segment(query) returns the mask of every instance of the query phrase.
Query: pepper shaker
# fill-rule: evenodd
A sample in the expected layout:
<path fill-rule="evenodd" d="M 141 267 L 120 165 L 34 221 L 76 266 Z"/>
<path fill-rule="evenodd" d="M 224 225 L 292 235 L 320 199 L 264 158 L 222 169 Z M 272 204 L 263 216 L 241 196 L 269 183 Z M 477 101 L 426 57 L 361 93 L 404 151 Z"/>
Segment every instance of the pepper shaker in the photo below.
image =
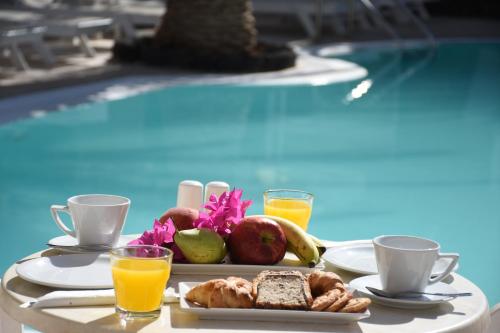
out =
<path fill-rule="evenodd" d="M 221 194 L 227 191 L 229 191 L 229 186 L 230 185 L 225 182 L 221 181 L 212 181 L 205 185 L 205 202 L 207 202 L 211 195 L 212 194 L 214 194 L 219 198 Z"/>

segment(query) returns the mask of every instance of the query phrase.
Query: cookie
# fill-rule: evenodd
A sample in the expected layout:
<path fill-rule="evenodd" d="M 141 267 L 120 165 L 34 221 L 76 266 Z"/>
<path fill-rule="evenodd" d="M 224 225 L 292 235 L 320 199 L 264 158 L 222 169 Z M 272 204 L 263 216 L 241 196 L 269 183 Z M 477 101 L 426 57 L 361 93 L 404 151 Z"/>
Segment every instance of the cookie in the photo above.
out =
<path fill-rule="evenodd" d="M 346 290 L 345 285 L 341 282 L 339 282 L 335 284 L 334 287 L 336 289 L 337 289 L 342 292 L 346 292 Z"/>
<path fill-rule="evenodd" d="M 368 307 L 371 303 L 371 300 L 367 298 L 353 298 L 355 299 L 350 299 L 347 303 L 339 312 L 350 313 L 360 313 L 365 312 Z"/>
<path fill-rule="evenodd" d="M 323 311 L 333 312 L 336 312 L 341 309 L 348 303 L 351 298 L 352 300 L 352 294 L 348 292 L 343 292 L 340 297 L 328 307 Z"/>
<path fill-rule="evenodd" d="M 333 289 L 318 297 L 314 299 L 311 309 L 313 311 L 322 311 L 331 305 L 336 301 L 338 300 L 342 293 L 341 291 L 337 289 Z"/>

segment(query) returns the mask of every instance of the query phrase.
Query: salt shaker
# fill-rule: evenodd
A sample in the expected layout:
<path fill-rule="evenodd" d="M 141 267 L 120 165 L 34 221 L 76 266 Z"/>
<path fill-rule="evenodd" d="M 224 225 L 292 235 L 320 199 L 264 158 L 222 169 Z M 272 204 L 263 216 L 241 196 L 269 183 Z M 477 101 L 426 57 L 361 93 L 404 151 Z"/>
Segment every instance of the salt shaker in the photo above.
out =
<path fill-rule="evenodd" d="M 212 181 L 205 185 L 205 202 L 207 202 L 211 195 L 214 194 L 219 198 L 221 194 L 227 191 L 229 191 L 229 186 L 230 185 L 225 182 L 219 181 Z"/>
<path fill-rule="evenodd" d="M 179 183 L 177 197 L 177 207 L 194 208 L 192 209 L 200 210 L 203 204 L 203 185 L 201 182 L 193 180 L 185 180 Z"/>

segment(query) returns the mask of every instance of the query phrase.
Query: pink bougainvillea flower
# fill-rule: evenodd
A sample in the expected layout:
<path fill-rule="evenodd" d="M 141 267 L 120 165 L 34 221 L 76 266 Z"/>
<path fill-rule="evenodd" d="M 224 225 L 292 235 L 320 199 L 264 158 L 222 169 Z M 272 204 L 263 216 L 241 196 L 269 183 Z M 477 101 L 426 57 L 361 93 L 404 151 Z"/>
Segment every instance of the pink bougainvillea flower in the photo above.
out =
<path fill-rule="evenodd" d="M 131 241 L 127 245 L 152 245 L 166 247 L 172 250 L 174 254 L 173 260 L 176 262 L 185 262 L 185 258 L 179 248 L 175 245 L 174 240 L 174 235 L 176 231 L 175 226 L 172 220 L 168 219 L 163 225 L 156 219 L 155 219 L 152 230 L 147 230 L 137 239 Z"/>
<path fill-rule="evenodd" d="M 128 245 L 149 245 L 153 244 L 153 242 L 152 231 L 150 231 L 146 230 L 140 237 L 140 238 L 133 240 L 128 243 Z"/>
<path fill-rule="evenodd" d="M 128 245 L 150 245 L 163 246 L 174 241 L 173 238 L 176 230 L 172 220 L 168 219 L 163 225 L 156 219 L 155 219 L 152 230 L 148 230 L 143 233 L 141 237 L 128 243 Z"/>
<path fill-rule="evenodd" d="M 207 213 L 200 211 L 198 219 L 194 221 L 193 225 L 199 229 L 204 228 L 212 230 L 224 237 L 230 234 L 235 225 L 239 224 L 241 220 L 245 215 L 246 209 L 251 205 L 252 201 L 248 200 L 242 201 L 241 199 L 243 192 L 241 189 L 235 189 L 230 192 L 223 192 L 218 199 L 216 195 L 212 194 L 204 207 Z"/>

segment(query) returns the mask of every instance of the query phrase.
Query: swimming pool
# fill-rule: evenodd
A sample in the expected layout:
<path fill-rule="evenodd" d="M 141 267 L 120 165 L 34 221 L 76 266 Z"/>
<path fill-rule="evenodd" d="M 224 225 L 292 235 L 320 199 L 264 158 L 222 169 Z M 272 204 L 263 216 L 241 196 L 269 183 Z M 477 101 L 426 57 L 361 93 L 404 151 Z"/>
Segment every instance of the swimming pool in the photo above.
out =
<path fill-rule="evenodd" d="M 0 125 L 0 227 L 2 256 L 0 270 L 5 270 L 14 260 L 42 248 L 48 239 L 60 234 L 49 214 L 49 204 L 64 203 L 67 197 L 79 193 L 113 193 L 131 197 L 132 204 L 124 232 L 137 233 L 150 226 L 153 219 L 175 204 L 176 185 L 182 179 L 224 180 L 245 190 L 244 196 L 255 201 L 248 213 L 262 212 L 262 191 L 270 187 L 306 189 L 316 194 L 310 231 L 318 236 L 335 240 L 368 239 L 380 234 L 414 234 L 435 239 L 441 243 L 443 251 L 461 253 L 460 272 L 483 288 L 492 304 L 500 302 L 500 187 L 500 43 L 448 43 L 440 46 L 434 53 L 424 50 L 407 51 L 372 50 L 345 57 L 368 68 L 368 76 L 355 81 L 318 86 L 260 86 L 204 85 L 171 87 L 119 100 L 100 102 L 72 107 L 40 117 Z"/>

